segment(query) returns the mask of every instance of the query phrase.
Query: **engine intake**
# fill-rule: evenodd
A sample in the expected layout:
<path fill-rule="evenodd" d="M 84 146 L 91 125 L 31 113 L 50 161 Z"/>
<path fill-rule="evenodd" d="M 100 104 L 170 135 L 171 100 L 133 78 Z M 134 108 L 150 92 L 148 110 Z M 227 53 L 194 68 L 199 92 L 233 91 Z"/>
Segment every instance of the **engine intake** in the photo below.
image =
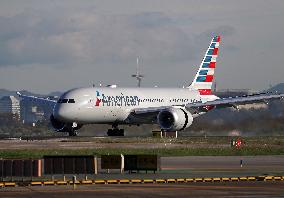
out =
<path fill-rule="evenodd" d="M 68 132 L 72 131 L 72 124 L 68 123 L 64 123 L 58 120 L 52 115 L 50 116 L 50 120 L 52 127 L 56 130 L 54 131 L 61 132 Z M 73 130 L 77 130 L 81 128 L 82 126 L 83 125 L 78 125 L 78 126 L 73 129 Z"/>
<path fill-rule="evenodd" d="M 158 123 L 160 125 L 161 129 L 168 131 L 179 131 L 183 130 L 191 125 L 193 121 L 193 117 L 191 113 L 184 109 L 178 108 L 169 108 L 171 109 L 164 110 L 160 112 L 159 113 L 157 117 Z"/>
<path fill-rule="evenodd" d="M 55 118 L 52 114 L 50 117 L 50 121 L 53 128 L 58 132 L 64 132 L 65 126 L 66 124 L 56 119 Z"/>

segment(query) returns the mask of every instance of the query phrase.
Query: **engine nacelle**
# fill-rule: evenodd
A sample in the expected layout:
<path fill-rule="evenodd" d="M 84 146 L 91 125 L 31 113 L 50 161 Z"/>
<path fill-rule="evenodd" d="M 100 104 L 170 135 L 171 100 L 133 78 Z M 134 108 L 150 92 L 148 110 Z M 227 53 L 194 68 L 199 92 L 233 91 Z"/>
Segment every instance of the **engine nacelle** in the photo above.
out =
<path fill-rule="evenodd" d="M 72 128 L 72 124 L 68 123 L 64 123 L 58 120 L 52 115 L 50 117 L 50 121 L 52 125 L 52 127 L 56 130 L 54 131 L 61 132 L 69 132 L 73 130 L 77 130 L 81 128 L 83 126 L 81 125 L 76 125 L 78 126 L 73 129 Z"/>
<path fill-rule="evenodd" d="M 183 130 L 191 125 L 193 121 L 193 117 L 191 113 L 184 109 L 178 108 L 169 108 L 171 109 L 164 110 L 160 112 L 159 113 L 157 117 L 158 124 L 160 125 L 161 129 L 168 131 L 179 131 Z"/>

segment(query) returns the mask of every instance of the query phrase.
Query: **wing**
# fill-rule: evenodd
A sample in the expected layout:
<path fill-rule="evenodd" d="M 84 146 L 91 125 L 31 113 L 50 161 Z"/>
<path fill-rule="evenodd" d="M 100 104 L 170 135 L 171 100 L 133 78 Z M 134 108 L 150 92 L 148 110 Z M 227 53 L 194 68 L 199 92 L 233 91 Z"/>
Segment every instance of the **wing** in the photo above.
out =
<path fill-rule="evenodd" d="M 52 100 L 47 98 L 42 98 L 33 96 L 29 96 L 23 95 L 19 92 L 17 92 L 17 95 L 24 100 L 30 101 L 40 105 L 41 104 L 49 105 L 50 107 L 54 107 L 57 102 L 56 100 Z"/>
<path fill-rule="evenodd" d="M 210 101 L 203 103 L 191 103 L 186 105 L 185 107 L 188 109 L 201 108 L 211 106 L 213 106 L 217 108 L 230 107 L 235 107 L 239 105 L 250 104 L 263 102 L 267 102 L 271 100 L 278 99 L 282 99 L 284 98 L 284 94 L 273 94 L 263 93 L 261 94 L 257 94 L 245 96 L 237 97 L 222 98 L 214 100 L 215 101 Z"/>
<path fill-rule="evenodd" d="M 162 110 L 166 108 L 167 107 L 150 107 L 148 108 L 137 108 L 132 110 L 129 115 L 126 121 L 126 122 L 133 123 L 142 123 L 140 124 L 147 123 L 157 123 L 156 117 L 157 119 L 157 114 Z"/>
<path fill-rule="evenodd" d="M 222 108 L 229 107 L 236 107 L 239 105 L 258 103 L 263 102 L 267 102 L 276 99 L 280 99 L 284 98 L 284 94 L 269 94 L 265 93 L 267 94 L 259 94 L 237 97 L 222 98 L 213 101 L 209 101 L 204 103 L 191 103 L 184 105 L 166 106 L 156 107 L 144 108 L 140 108 L 134 109 L 131 113 L 129 117 L 130 120 L 139 123 L 147 122 L 148 123 L 156 123 L 158 113 L 161 111 L 166 110 L 170 108 L 185 108 L 193 114 L 198 114 L 198 113 L 210 110 L 211 108 L 208 109 L 208 107 Z"/>

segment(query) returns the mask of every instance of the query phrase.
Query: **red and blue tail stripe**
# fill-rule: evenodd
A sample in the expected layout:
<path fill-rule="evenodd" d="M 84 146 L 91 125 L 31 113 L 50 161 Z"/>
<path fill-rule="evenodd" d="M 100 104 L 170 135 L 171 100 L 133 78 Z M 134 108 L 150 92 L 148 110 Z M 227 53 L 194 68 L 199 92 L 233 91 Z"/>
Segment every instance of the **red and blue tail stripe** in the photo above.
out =
<path fill-rule="evenodd" d="M 214 72 L 216 65 L 216 61 L 218 54 L 219 47 L 220 41 L 220 36 L 217 36 L 213 37 L 204 57 L 197 73 L 193 82 L 190 87 L 194 89 L 200 90 L 199 91 L 200 95 L 211 95 L 212 84 L 214 79 Z"/>

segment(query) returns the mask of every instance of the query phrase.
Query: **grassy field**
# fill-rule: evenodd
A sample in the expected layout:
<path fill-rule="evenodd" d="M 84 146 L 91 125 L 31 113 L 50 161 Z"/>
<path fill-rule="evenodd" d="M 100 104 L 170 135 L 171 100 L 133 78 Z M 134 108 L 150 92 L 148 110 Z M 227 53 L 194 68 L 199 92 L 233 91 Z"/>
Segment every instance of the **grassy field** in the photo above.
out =
<path fill-rule="evenodd" d="M 197 136 L 199 137 L 193 136 L 194 137 L 171 138 L 155 138 L 149 137 L 143 138 L 139 137 L 131 138 L 115 138 L 111 137 L 103 138 L 78 137 L 70 139 L 62 140 L 62 142 L 82 142 L 105 143 L 147 143 L 151 144 L 160 143 L 164 143 L 168 144 L 169 143 L 178 144 L 182 146 L 189 145 L 198 145 L 198 147 L 210 147 L 210 148 L 214 147 L 218 148 L 220 144 L 221 145 L 230 145 L 231 140 L 237 137 L 219 136 L 203 137 Z M 259 136 L 255 137 L 241 137 L 244 147 L 250 147 L 254 148 L 255 147 L 259 148 L 268 147 L 273 147 L 284 148 L 284 136 Z"/>
<path fill-rule="evenodd" d="M 61 149 L 59 150 L 55 149 L 33 150 L 0 150 L 0 158 L 40 158 L 45 155 L 94 155 L 99 156 L 105 154 L 157 154 L 161 156 L 242 156 L 247 155 L 251 156 L 256 155 L 284 155 L 284 148 L 276 148 L 266 147 L 262 148 L 254 147 L 247 147 L 242 149 L 226 148 L 209 148 L 211 149 L 203 148 L 197 148 L 193 149 L 191 148 L 157 149 L 107 149 L 108 148 L 102 149 Z"/>
<path fill-rule="evenodd" d="M 0 158 L 40 158 L 45 155 L 94 155 L 99 156 L 105 154 L 157 154 L 161 156 L 229 156 L 260 155 L 284 155 L 284 137 L 251 137 L 243 138 L 242 137 L 244 144 L 239 150 L 234 147 L 217 147 L 221 144 L 230 144 L 231 137 L 196 137 L 172 139 L 168 138 L 163 139 L 153 138 L 90 138 L 86 139 L 86 138 L 79 137 L 77 138 L 67 139 L 61 141 L 73 141 L 82 142 L 87 141 L 97 143 L 137 143 L 147 143 L 151 144 L 160 143 L 175 143 L 181 145 L 182 147 L 175 148 L 146 148 L 133 149 L 127 148 L 106 148 L 75 149 L 50 149 L 52 148 L 44 149 L 9 150 L 4 149 L 0 151 Z M 197 148 L 186 146 L 192 144 L 200 146 Z"/>

